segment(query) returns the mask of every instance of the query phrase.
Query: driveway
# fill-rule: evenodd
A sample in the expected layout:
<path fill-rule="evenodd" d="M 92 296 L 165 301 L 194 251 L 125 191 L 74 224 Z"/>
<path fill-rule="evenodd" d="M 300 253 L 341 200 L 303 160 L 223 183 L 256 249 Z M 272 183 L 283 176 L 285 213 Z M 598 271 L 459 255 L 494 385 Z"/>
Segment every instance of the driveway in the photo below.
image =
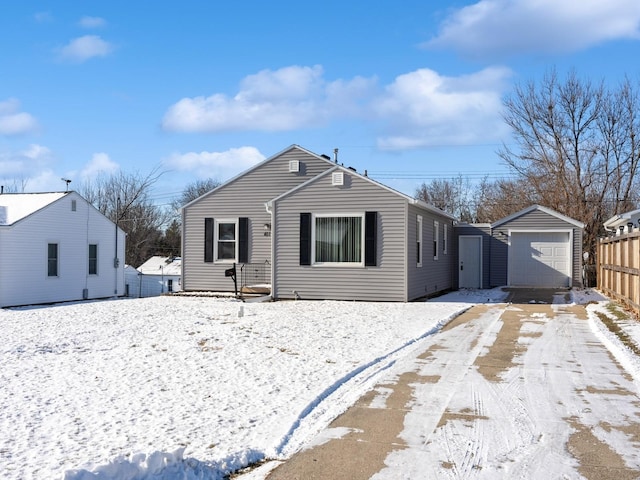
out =
<path fill-rule="evenodd" d="M 439 333 L 420 342 L 412 354 L 396 364 L 387 381 L 376 386 L 321 433 L 313 444 L 276 468 L 266 477 L 270 480 L 356 479 L 489 479 L 540 478 L 634 479 L 640 477 L 640 400 L 634 379 L 620 366 L 591 330 L 585 306 L 566 304 L 565 292 L 536 291 L 537 298 L 519 290 L 510 295 L 511 303 L 475 306 L 451 322 Z"/>

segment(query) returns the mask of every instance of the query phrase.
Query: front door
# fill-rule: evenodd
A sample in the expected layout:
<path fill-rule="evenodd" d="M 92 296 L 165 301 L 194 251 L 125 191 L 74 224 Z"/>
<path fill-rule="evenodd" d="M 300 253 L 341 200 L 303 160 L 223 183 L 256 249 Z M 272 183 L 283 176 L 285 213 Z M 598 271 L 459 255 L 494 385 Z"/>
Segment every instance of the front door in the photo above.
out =
<path fill-rule="evenodd" d="M 459 278 L 459 288 L 481 288 L 482 266 L 481 258 L 482 244 L 482 238 L 479 236 L 459 236 L 459 264 L 458 268 Z"/>

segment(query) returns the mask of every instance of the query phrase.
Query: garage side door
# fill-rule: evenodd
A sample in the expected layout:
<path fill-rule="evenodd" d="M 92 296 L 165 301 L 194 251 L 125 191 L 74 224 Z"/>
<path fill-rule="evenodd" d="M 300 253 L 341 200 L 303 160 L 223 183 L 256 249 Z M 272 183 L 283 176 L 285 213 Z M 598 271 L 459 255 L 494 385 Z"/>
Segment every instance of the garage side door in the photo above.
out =
<path fill-rule="evenodd" d="M 511 235 L 509 258 L 509 283 L 513 286 L 556 287 L 565 287 L 570 286 L 570 237 L 568 232 L 516 232 Z"/>

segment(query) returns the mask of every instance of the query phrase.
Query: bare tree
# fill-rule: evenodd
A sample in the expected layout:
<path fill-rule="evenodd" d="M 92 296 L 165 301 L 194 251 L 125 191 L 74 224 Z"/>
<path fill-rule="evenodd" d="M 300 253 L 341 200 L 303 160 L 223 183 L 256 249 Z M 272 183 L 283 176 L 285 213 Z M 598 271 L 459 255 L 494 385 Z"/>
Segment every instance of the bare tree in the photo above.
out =
<path fill-rule="evenodd" d="M 491 223 L 499 219 L 539 202 L 537 195 L 531 185 L 524 179 L 498 179 L 491 182 L 485 177 L 478 185 L 475 192 L 475 216 L 474 221 L 480 223 Z"/>
<path fill-rule="evenodd" d="M 4 179 L 3 182 L 7 182 L 0 186 L 3 193 L 24 193 L 29 179 L 22 177 L 19 179 L 14 179 L 9 182 L 8 179 Z"/>
<path fill-rule="evenodd" d="M 196 180 L 186 185 L 180 196 L 174 199 L 171 203 L 171 207 L 177 214 L 182 207 L 187 204 L 212 190 L 220 185 L 222 183 L 214 178 L 203 179 Z"/>
<path fill-rule="evenodd" d="M 172 220 L 165 230 L 159 241 L 159 247 L 165 254 L 174 255 L 181 255 L 181 224 L 180 209 L 185 205 L 214 189 L 221 184 L 218 180 L 211 178 L 201 180 L 196 180 L 186 185 L 186 186 L 179 196 L 172 201 L 170 206 Z"/>
<path fill-rule="evenodd" d="M 550 71 L 539 84 L 532 82 L 516 87 L 514 94 L 505 101 L 505 121 L 513 130 L 518 149 L 513 149 L 504 145 L 499 154 L 504 161 L 535 194 L 537 202 L 585 223 L 584 248 L 593 255 L 597 237 L 601 231 L 603 221 L 611 215 L 636 206 L 638 199 L 636 193 L 638 182 L 636 178 L 640 152 L 637 136 L 638 130 L 638 96 L 628 79 L 615 90 L 606 89 L 603 83 L 595 85 L 571 72 L 562 84 L 554 71 Z"/>
<path fill-rule="evenodd" d="M 152 202 L 150 198 L 151 189 L 162 173 L 155 169 L 146 176 L 121 172 L 107 176 L 102 176 L 82 186 L 81 194 L 102 213 L 114 222 L 127 233 L 127 240 L 125 258 L 126 263 L 137 267 L 155 253 L 155 247 L 162 233 L 162 227 L 168 220 L 166 212 Z"/>
<path fill-rule="evenodd" d="M 475 215 L 473 199 L 474 195 L 474 189 L 469 180 L 460 176 L 450 179 L 434 179 L 428 184 L 423 182 L 415 191 L 415 197 L 446 212 L 451 214 L 463 221 L 470 222 L 475 221 Z"/>

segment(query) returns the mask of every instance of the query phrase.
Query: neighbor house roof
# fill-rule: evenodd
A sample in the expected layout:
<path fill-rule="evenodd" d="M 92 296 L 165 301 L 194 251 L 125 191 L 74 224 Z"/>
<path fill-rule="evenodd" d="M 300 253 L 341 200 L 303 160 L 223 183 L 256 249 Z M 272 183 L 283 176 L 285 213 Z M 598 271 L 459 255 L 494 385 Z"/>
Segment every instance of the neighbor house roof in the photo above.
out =
<path fill-rule="evenodd" d="M 606 229 L 611 230 L 615 230 L 619 227 L 628 225 L 626 224 L 632 222 L 630 223 L 638 224 L 638 220 L 640 219 L 640 209 L 635 210 L 615 215 L 606 221 L 605 221 L 603 225 Z"/>
<path fill-rule="evenodd" d="M 6 193 L 0 194 L 0 225 L 11 225 L 58 200 L 70 192 L 52 192 L 50 193 Z"/>
<path fill-rule="evenodd" d="M 147 275 L 162 275 L 181 276 L 181 257 L 153 256 L 136 269 L 141 273 Z"/>
<path fill-rule="evenodd" d="M 503 218 L 492 224 L 492 230 L 499 226 L 512 220 L 528 213 L 535 210 L 538 210 L 562 220 L 575 226 L 579 228 L 584 228 L 584 224 L 579 221 L 566 216 L 556 211 L 546 207 L 539 205 L 533 205 L 513 214 Z"/>

